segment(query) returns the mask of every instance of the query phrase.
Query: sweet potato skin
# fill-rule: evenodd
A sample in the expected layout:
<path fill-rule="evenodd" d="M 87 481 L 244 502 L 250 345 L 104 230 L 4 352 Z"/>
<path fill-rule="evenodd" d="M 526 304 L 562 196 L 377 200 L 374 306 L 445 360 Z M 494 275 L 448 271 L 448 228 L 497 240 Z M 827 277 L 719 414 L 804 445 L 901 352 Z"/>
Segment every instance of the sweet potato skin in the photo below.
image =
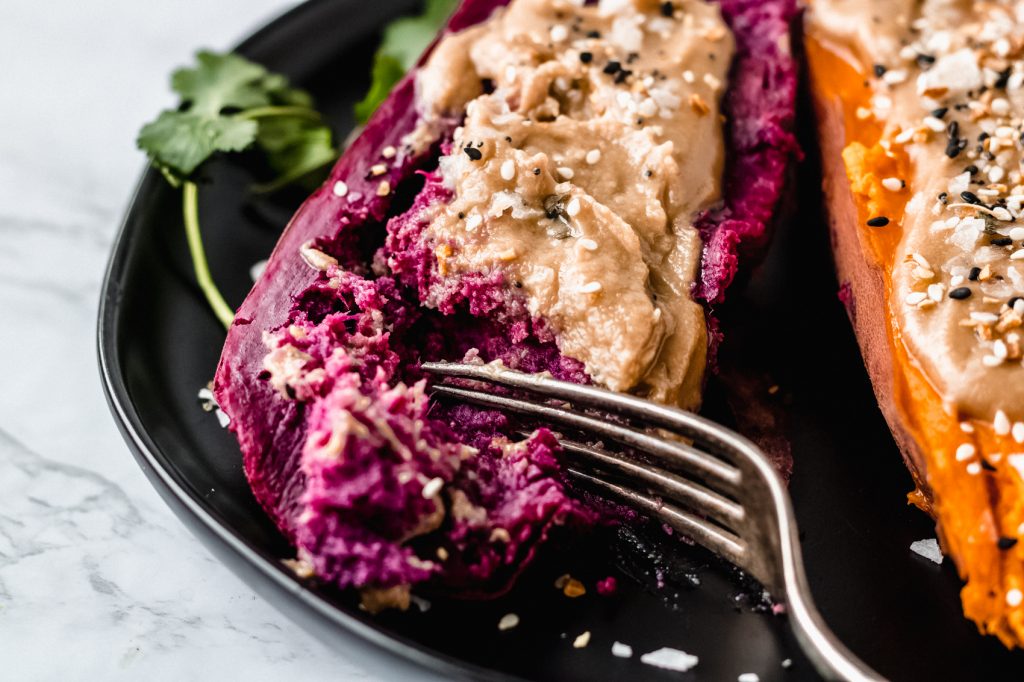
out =
<path fill-rule="evenodd" d="M 840 286 L 839 295 L 851 322 L 877 401 L 919 489 L 929 499 L 925 460 L 920 446 L 912 435 L 897 404 L 893 347 L 889 332 L 892 323 L 889 317 L 883 266 L 874 259 L 869 245 L 865 243 L 860 217 L 843 158 L 843 151 L 847 144 L 843 102 L 837 97 L 830 97 L 822 89 L 811 87 L 811 97 L 817 125 L 822 175 L 822 188 L 825 198 L 833 256 Z"/>

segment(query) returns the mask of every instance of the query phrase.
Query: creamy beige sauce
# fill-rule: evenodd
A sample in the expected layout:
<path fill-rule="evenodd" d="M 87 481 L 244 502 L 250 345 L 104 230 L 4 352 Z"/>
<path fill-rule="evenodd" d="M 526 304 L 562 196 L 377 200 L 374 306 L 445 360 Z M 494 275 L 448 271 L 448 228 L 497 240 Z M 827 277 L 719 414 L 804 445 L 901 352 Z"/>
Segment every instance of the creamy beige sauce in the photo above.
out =
<path fill-rule="evenodd" d="M 544 318 L 554 328 L 562 353 L 582 361 L 594 380 L 615 390 L 629 390 L 666 402 L 694 408 L 699 402 L 707 345 L 704 313 L 690 295 L 699 266 L 701 242 L 692 222 L 696 214 L 720 201 L 724 148 L 718 102 L 725 88 L 734 43 L 716 5 L 692 0 L 675 1 L 672 12 L 663 11 L 661 2 L 618 0 L 585 7 L 559 0 L 515 0 L 485 23 L 443 39 L 417 79 L 417 101 L 428 123 L 447 112 L 467 111 L 463 126 L 456 131 L 454 151 L 440 162 L 442 177 L 455 194 L 451 204 L 437 209 L 426 235 L 435 244 L 441 273 L 503 271 L 510 286 L 520 287 L 532 314 Z M 486 94 L 480 82 L 486 78 L 494 89 Z"/>
<path fill-rule="evenodd" d="M 1021 319 L 1024 315 L 1024 302 L 1009 306 L 1014 296 L 1024 296 L 1024 188 L 1021 175 L 1021 115 L 1024 110 L 1024 1 L 971 2 L 966 0 L 815 0 L 809 18 L 819 32 L 830 36 L 849 50 L 848 56 L 872 82 L 875 94 L 870 109 L 860 113 L 885 123 L 884 141 L 895 151 L 904 149 L 912 163 L 912 177 L 892 179 L 893 191 L 902 193 L 908 205 L 895 264 L 890 305 L 905 344 L 944 398 L 951 412 L 995 422 L 1004 433 L 1012 420 L 1024 420 L 1024 368 L 1021 364 Z M 950 124 L 956 121 L 956 138 L 964 140 L 962 150 L 950 156 Z M 960 194 L 967 190 L 993 211 L 971 206 Z M 898 189 L 896 181 L 905 181 L 910 190 Z M 1007 241 L 1005 245 L 992 245 L 992 239 Z"/>

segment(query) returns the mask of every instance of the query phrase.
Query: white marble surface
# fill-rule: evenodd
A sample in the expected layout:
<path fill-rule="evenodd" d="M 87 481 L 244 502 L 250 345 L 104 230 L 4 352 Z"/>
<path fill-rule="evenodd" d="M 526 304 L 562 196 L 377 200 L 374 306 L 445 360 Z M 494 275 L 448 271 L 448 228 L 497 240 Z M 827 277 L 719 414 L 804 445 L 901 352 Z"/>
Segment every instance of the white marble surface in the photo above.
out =
<path fill-rule="evenodd" d="M 280 0 L 53 0 L 46 2 L 1 1 L 0 6 L 0 321 L 0 562 L 0 678 L 11 680 L 319 680 L 370 679 L 366 672 L 298 629 L 259 598 L 201 547 L 155 494 L 119 437 L 102 395 L 95 358 L 94 329 L 99 287 L 112 238 L 144 160 L 132 144 L 141 122 L 172 101 L 166 82 L 170 69 L 188 60 L 195 47 L 225 48 L 294 3 Z"/>

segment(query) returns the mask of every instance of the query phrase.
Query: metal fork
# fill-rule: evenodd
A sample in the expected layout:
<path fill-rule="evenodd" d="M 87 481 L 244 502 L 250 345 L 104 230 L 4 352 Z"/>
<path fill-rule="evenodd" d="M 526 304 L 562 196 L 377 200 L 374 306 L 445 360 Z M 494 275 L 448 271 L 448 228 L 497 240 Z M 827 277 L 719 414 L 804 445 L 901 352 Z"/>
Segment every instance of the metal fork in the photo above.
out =
<path fill-rule="evenodd" d="M 482 391 L 469 382 L 433 384 L 433 395 L 511 413 L 558 428 L 567 428 L 584 436 L 644 453 L 657 467 L 585 442 L 560 437 L 560 443 L 571 459 L 568 474 L 595 490 L 617 498 L 666 523 L 758 579 L 785 611 L 797 640 L 820 674 L 828 679 L 857 681 L 884 680 L 856 657 L 829 630 L 812 602 L 804 571 L 792 505 L 783 481 L 761 450 L 743 436 L 695 414 L 612 391 L 555 380 L 547 375 L 521 373 L 495 364 L 424 363 L 424 370 L 439 377 L 462 379 L 488 384 Z M 534 401 L 485 390 L 496 385 L 545 399 Z M 653 429 L 663 429 L 687 438 L 690 443 L 659 437 Z"/>

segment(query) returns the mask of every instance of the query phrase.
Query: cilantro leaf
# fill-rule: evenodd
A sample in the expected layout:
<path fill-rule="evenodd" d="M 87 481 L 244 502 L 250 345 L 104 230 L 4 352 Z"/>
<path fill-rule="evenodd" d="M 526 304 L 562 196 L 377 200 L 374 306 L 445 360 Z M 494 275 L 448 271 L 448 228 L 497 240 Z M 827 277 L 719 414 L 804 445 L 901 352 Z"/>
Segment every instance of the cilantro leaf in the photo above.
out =
<path fill-rule="evenodd" d="M 426 0 L 423 13 L 414 17 L 406 17 L 395 20 L 386 27 L 382 40 L 374 59 L 370 88 L 366 96 L 355 107 L 356 118 L 361 123 L 365 123 L 407 71 L 411 69 L 424 51 L 431 43 L 457 4 L 457 0 Z"/>
<path fill-rule="evenodd" d="M 217 151 L 241 151 L 253 143 L 257 136 L 258 124 L 253 120 L 234 119 L 222 116 L 206 117 L 192 112 L 164 111 L 152 122 L 144 126 L 138 136 L 138 146 L 151 154 L 160 169 L 167 168 L 173 175 L 185 177 L 192 174 L 199 165 Z"/>
<path fill-rule="evenodd" d="M 189 110 L 200 115 L 217 116 L 226 108 L 243 109 L 270 105 L 270 97 L 263 82 L 267 74 L 266 68 L 233 54 L 218 54 L 207 51 L 201 51 L 196 54 L 198 66 L 194 68 L 181 68 L 172 74 L 171 84 L 174 91 L 180 94 L 183 102 L 191 105 Z"/>
<path fill-rule="evenodd" d="M 210 157 L 219 152 L 239 152 L 254 146 L 264 153 L 268 163 L 279 176 L 261 189 L 272 191 L 305 177 L 335 160 L 337 155 L 331 131 L 314 108 L 312 98 L 305 91 L 291 87 L 287 79 L 237 55 L 199 51 L 196 66 L 176 70 L 171 77 L 172 89 L 181 96 L 179 108 L 164 111 L 140 130 L 137 145 L 171 184 L 182 189 L 183 222 L 197 284 L 217 318 L 228 328 L 235 316 L 214 282 L 207 262 L 199 224 L 198 185 L 192 176 Z"/>
<path fill-rule="evenodd" d="M 263 67 L 234 54 L 220 54 L 201 50 L 196 56 L 197 66 L 177 69 L 171 77 L 172 89 L 181 96 L 181 106 L 175 110 L 167 110 L 142 128 L 137 140 L 138 145 L 173 184 L 178 184 L 192 175 L 200 165 L 216 153 L 242 151 L 260 140 L 259 131 L 277 117 L 293 117 L 315 121 L 303 128 L 300 137 L 307 137 L 318 127 L 316 148 L 319 159 L 327 158 L 325 145 L 330 145 L 330 131 L 320 120 L 309 94 L 291 86 L 283 75 L 269 72 Z M 284 167 L 272 161 L 271 165 L 283 176 L 301 177 L 301 169 Z M 311 162 L 306 156 L 293 154 L 290 158 L 299 160 L 308 171 Z M 289 158 L 279 158 L 280 163 L 287 163 Z"/>
<path fill-rule="evenodd" d="M 257 137 L 257 144 L 265 153 L 269 165 L 279 174 L 277 178 L 254 188 L 258 192 L 272 192 L 333 162 L 337 157 L 337 151 L 334 146 L 332 133 L 326 126 L 306 119 L 288 118 L 274 118 L 265 120 L 261 123 Z"/>
<path fill-rule="evenodd" d="M 355 116 L 360 123 L 365 123 L 387 97 L 393 88 L 404 75 L 405 70 L 397 58 L 379 51 L 374 59 L 370 89 L 362 100 L 355 105 Z"/>

